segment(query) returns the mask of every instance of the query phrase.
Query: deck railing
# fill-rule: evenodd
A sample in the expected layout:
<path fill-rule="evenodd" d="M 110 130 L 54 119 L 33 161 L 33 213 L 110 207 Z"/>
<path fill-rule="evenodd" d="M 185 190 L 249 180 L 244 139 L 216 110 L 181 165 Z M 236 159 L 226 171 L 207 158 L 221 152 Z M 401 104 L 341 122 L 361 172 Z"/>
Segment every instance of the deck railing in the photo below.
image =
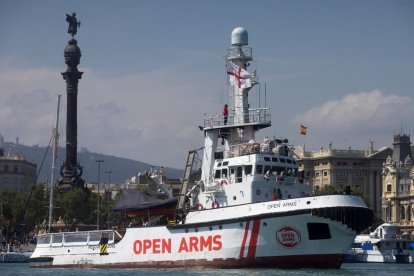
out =
<path fill-rule="evenodd" d="M 95 245 L 99 245 L 102 238 L 107 239 L 107 244 L 114 243 L 114 230 L 98 230 L 96 231 L 75 232 L 55 233 L 50 233 L 37 236 L 37 246 L 46 247 L 53 246 L 51 247 L 70 246 Z"/>

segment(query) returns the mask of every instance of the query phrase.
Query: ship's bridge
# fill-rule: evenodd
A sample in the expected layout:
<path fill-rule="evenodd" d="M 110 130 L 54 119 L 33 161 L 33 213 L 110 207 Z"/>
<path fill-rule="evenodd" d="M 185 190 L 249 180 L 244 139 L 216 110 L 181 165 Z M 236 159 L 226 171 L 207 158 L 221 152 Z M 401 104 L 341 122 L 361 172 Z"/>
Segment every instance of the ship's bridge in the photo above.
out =
<path fill-rule="evenodd" d="M 212 116 L 204 119 L 204 130 L 217 129 L 237 127 L 253 126 L 255 130 L 265 128 L 271 126 L 271 116 L 269 108 L 253 108 L 248 110 L 249 112 L 242 115 L 229 114 L 227 117 L 227 123 L 225 123 L 225 116 L 221 115 Z"/>

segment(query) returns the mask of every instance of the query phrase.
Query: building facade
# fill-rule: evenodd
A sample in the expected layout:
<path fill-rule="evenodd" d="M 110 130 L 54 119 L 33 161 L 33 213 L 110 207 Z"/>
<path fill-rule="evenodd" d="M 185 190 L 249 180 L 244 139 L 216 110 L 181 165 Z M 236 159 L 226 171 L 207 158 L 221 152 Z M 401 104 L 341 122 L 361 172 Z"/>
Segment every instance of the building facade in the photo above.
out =
<path fill-rule="evenodd" d="M 411 146 L 410 136 L 402 133 L 394 135 L 393 150 L 392 155 L 389 155 L 383 166 L 383 170 L 382 174 L 383 178 L 382 212 L 382 218 L 385 222 L 397 224 L 403 226 L 409 230 L 414 231 L 414 178 L 413 155 L 414 150 Z"/>
<path fill-rule="evenodd" d="M 14 191 L 19 193 L 28 191 L 30 186 L 36 184 L 36 174 L 37 168 L 36 164 L 31 163 L 25 160 L 22 156 L 16 155 L 9 155 L 5 156 L 4 151 L 1 147 L 0 150 L 0 192 L 6 190 Z"/>
<path fill-rule="evenodd" d="M 367 206 L 373 210 L 377 217 L 381 217 L 382 173 L 382 166 L 387 157 L 392 151 L 388 146 L 375 151 L 371 142 L 371 149 L 367 150 L 351 150 L 351 147 L 347 150 L 333 149 L 331 143 L 327 149 L 322 148 L 318 151 L 305 151 L 304 146 L 295 148 L 293 154 L 300 166 L 299 170 L 308 184 L 313 186 L 314 192 L 326 185 L 331 185 L 342 190 L 348 188 L 361 194 L 364 199 Z"/>

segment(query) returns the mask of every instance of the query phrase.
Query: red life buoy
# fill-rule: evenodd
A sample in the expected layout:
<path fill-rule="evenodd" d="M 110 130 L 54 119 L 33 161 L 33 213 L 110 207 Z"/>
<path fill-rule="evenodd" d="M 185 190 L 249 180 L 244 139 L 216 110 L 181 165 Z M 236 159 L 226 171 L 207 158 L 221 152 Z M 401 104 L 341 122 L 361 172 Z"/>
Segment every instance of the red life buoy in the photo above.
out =
<path fill-rule="evenodd" d="M 197 210 L 201 210 L 204 209 L 203 205 L 200 203 L 198 203 L 197 206 Z"/>
<path fill-rule="evenodd" d="M 227 181 L 226 180 L 222 180 L 220 184 L 221 184 L 221 186 L 227 185 Z"/>
<path fill-rule="evenodd" d="M 216 201 L 218 200 L 216 200 L 212 202 L 212 208 L 218 208 L 219 206 L 218 202 Z"/>

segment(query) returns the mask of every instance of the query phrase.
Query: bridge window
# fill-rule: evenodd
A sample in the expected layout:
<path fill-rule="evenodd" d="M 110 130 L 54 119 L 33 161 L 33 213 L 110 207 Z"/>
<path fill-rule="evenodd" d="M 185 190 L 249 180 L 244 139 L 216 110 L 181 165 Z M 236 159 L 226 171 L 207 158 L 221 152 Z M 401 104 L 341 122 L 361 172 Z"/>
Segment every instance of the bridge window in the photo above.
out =
<path fill-rule="evenodd" d="M 240 167 L 236 167 L 236 183 L 238 183 L 242 182 L 242 175 L 243 167 L 239 166 Z"/>
<path fill-rule="evenodd" d="M 286 163 L 286 159 L 284 158 L 279 158 L 280 162 L 285 163 Z"/>
<path fill-rule="evenodd" d="M 270 157 L 264 157 L 264 161 L 271 161 Z"/>
<path fill-rule="evenodd" d="M 252 165 L 246 165 L 245 168 L 245 175 L 253 174 L 252 173 Z"/>
<path fill-rule="evenodd" d="M 273 162 L 278 162 L 278 158 L 274 157 L 272 159 Z"/>
<path fill-rule="evenodd" d="M 222 178 L 227 178 L 228 174 L 228 169 L 226 168 L 224 169 L 222 169 Z"/>
<path fill-rule="evenodd" d="M 221 170 L 217 170 L 216 169 L 214 178 L 220 178 L 221 176 Z"/>
<path fill-rule="evenodd" d="M 263 165 L 256 165 L 256 174 L 263 174 Z"/>

